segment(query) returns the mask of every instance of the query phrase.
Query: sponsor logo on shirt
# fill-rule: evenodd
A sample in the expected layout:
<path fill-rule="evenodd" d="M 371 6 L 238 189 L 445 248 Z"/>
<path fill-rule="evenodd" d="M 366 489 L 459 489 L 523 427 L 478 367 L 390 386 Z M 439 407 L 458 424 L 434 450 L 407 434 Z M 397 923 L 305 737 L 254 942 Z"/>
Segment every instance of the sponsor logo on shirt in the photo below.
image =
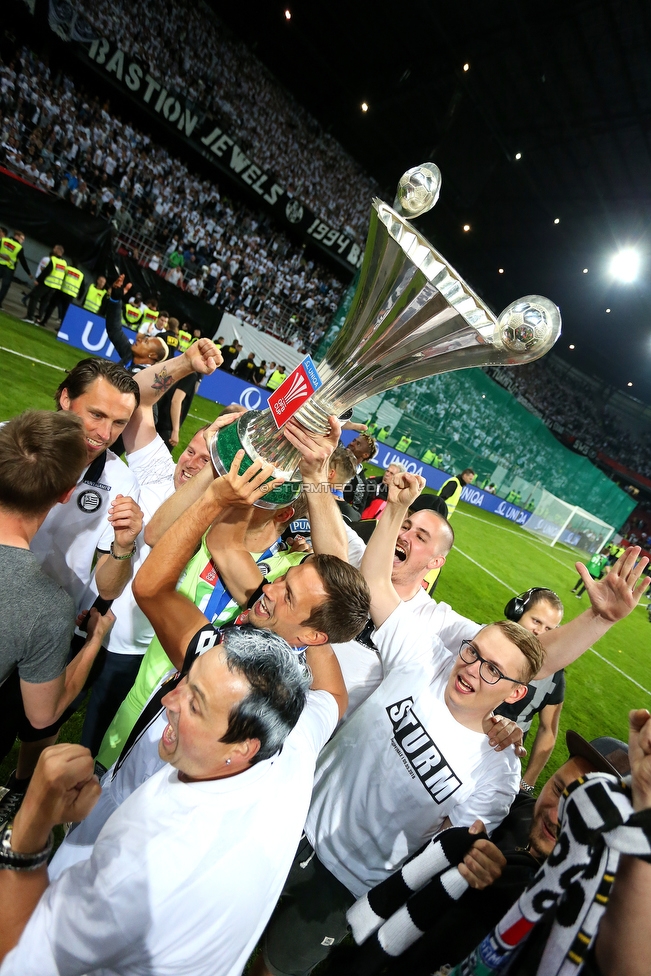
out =
<path fill-rule="evenodd" d="M 89 489 L 80 493 L 77 499 L 77 505 L 82 512 L 89 513 L 94 513 L 102 506 L 102 496 L 95 490 Z"/>
<path fill-rule="evenodd" d="M 412 778 L 418 778 L 438 805 L 453 795 L 462 784 L 414 712 L 412 698 L 408 698 L 388 706 L 386 710 L 393 728 L 395 748 Z"/>
<path fill-rule="evenodd" d="M 88 485 L 94 488 L 100 489 L 106 491 L 111 491 L 110 486 L 92 481 L 84 479 L 83 483 Z"/>
<path fill-rule="evenodd" d="M 200 579 L 206 582 L 210 585 L 214 587 L 218 579 L 218 573 L 212 561 L 209 561 L 203 570 L 200 575 Z"/>

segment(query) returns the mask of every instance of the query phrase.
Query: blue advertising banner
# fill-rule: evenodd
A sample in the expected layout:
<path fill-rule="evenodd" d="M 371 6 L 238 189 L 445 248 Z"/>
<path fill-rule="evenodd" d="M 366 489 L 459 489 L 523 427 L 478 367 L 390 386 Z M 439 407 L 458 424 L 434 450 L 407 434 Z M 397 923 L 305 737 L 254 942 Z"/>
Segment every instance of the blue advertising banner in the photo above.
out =
<path fill-rule="evenodd" d="M 427 486 L 437 492 L 452 475 L 424 463 L 387 445 L 378 443 L 378 453 L 371 463 L 386 469 L 391 463 L 398 462 L 402 463 L 410 473 L 417 474 L 425 478 Z M 467 503 L 498 515 L 519 525 L 524 526 L 531 516 L 530 512 L 472 485 L 465 485 L 461 495 L 461 500 Z M 343 431 L 341 440 L 347 445 L 358 435 L 353 431 Z"/>
<path fill-rule="evenodd" d="M 90 354 L 118 362 L 120 359 L 113 345 L 108 338 L 105 325 L 105 319 L 78 306 L 70 305 L 57 335 L 58 340 L 83 350 Z M 130 342 L 134 340 L 136 333 L 124 327 L 123 332 Z"/>
<path fill-rule="evenodd" d="M 248 383 L 221 369 L 217 369 L 214 373 L 203 378 L 198 389 L 198 394 L 214 402 L 226 405 L 237 402 L 248 410 L 265 409 L 271 391 Z"/>
<path fill-rule="evenodd" d="M 493 513 L 522 526 L 526 524 L 531 516 L 530 512 L 502 499 L 498 496 L 494 495 L 472 485 L 465 485 L 461 495 L 461 500 L 467 503 Z"/>

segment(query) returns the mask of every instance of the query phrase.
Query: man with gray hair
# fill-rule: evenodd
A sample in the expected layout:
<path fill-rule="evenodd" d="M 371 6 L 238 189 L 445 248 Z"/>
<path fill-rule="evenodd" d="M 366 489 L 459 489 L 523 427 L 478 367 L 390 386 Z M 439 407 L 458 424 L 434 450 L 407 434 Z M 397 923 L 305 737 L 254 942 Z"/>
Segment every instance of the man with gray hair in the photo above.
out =
<path fill-rule="evenodd" d="M 0 871 L 0 906 L 5 922 L 0 940 L 3 975 L 39 976 L 102 970 L 125 973 L 187 971 L 196 976 L 213 976 L 217 957 L 221 974 L 240 974 L 281 892 L 308 810 L 316 758 L 346 706 L 346 692 L 336 660 L 328 647 L 307 649 L 312 689 L 296 655 L 283 639 L 267 631 L 239 627 L 221 635 L 185 595 L 172 591 L 156 621 L 163 642 L 185 640 L 188 648 L 182 670 L 171 674 L 153 696 L 115 766 L 103 778 L 100 798 L 89 751 L 77 745 L 54 746 L 44 752 L 22 807 L 3 845 L 5 871 Z M 51 864 L 49 886 L 46 866 L 50 829 L 61 820 L 81 821 L 69 834 Z M 148 559 L 185 563 L 184 541 L 167 532 Z M 247 479 L 252 499 L 261 497 L 270 469 L 253 466 Z M 15 872 L 30 867 L 30 885 L 22 885 Z M 137 598 L 148 590 L 146 581 L 134 590 Z"/>

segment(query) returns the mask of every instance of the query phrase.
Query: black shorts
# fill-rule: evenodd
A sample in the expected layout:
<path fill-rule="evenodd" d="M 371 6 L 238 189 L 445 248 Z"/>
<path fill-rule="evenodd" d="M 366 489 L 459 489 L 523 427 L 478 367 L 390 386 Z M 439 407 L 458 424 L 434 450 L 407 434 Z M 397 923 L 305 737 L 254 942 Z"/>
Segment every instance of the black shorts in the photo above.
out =
<path fill-rule="evenodd" d="M 269 971 L 276 976 L 304 976 L 326 957 L 331 947 L 341 941 L 349 931 L 345 914 L 356 899 L 350 892 L 318 859 L 308 839 L 304 835 L 300 842 L 280 899 L 265 931 L 262 942 L 264 961 Z"/>

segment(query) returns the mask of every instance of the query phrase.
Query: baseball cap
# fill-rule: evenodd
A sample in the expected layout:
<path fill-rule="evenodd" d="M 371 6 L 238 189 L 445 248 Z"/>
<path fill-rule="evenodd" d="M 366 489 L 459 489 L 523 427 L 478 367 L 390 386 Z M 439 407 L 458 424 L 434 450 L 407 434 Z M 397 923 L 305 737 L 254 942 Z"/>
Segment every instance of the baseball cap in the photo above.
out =
<path fill-rule="evenodd" d="M 410 507 L 410 512 L 415 512 L 427 509 L 431 510 L 439 514 L 445 518 L 448 516 L 448 508 L 446 502 L 437 495 L 427 494 L 422 494 L 418 496 Z"/>
<path fill-rule="evenodd" d="M 630 772 L 630 764 L 628 754 L 628 746 L 625 742 L 609 737 L 598 737 L 589 742 L 573 730 L 567 730 L 566 735 L 566 743 L 571 758 L 577 756 L 585 759 L 599 771 L 609 773 L 618 777 L 627 776 Z"/>

